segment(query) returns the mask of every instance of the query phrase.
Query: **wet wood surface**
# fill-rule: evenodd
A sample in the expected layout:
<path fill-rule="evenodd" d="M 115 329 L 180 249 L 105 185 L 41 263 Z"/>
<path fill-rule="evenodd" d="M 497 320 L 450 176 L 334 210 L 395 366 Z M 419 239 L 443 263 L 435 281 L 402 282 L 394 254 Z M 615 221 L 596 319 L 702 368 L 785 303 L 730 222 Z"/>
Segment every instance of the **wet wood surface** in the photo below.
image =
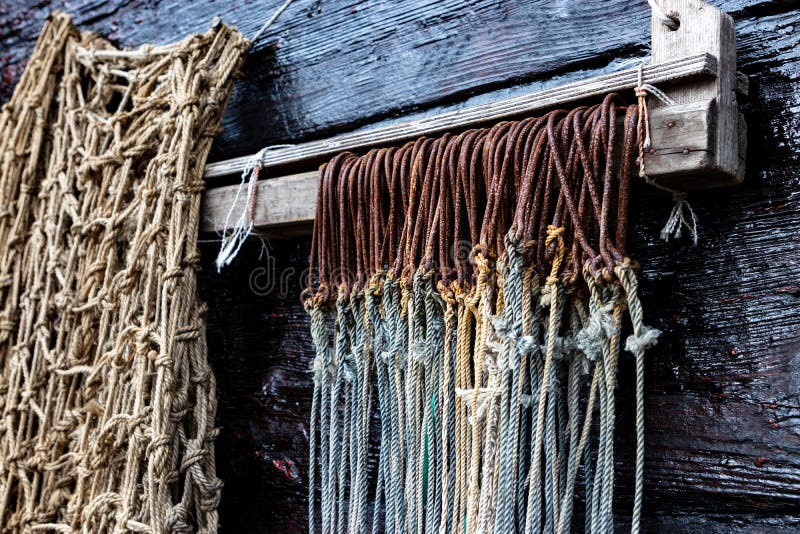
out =
<path fill-rule="evenodd" d="M 660 344 L 648 354 L 646 382 L 647 454 L 644 517 L 650 532 L 797 532 L 800 528 L 800 12 L 796 1 L 715 0 L 711 3 L 731 13 L 736 21 L 740 69 L 751 77 L 750 97 L 741 104 L 748 122 L 748 170 L 743 185 L 690 196 L 700 222 L 701 244 L 663 243 L 657 235 L 671 208 L 671 200 L 643 186 L 635 188 L 631 210 L 630 253 L 642 264 L 641 284 L 647 321 L 666 332 Z M 221 159 L 250 153 L 264 145 L 314 139 L 367 126 L 417 118 L 631 66 L 648 56 L 649 14 L 645 1 L 412 1 L 297 0 L 251 52 L 212 158 Z M 309 246 L 307 238 L 250 242 L 233 266 L 218 274 L 211 263 L 218 246 L 211 234 L 201 242 L 204 264 L 200 290 L 209 305 L 208 328 L 209 356 L 218 379 L 220 436 L 217 445 L 218 471 L 225 482 L 220 519 L 223 532 L 303 532 L 306 528 L 307 419 L 310 401 L 312 349 L 307 318 L 297 299 Z M 205 28 L 216 14 L 251 35 L 280 2 L 185 2 L 181 0 L 0 0 L 0 93 L 5 100 L 19 74 L 47 9 L 68 10 L 80 25 L 94 29 L 123 45 L 170 41 Z M 619 374 L 617 509 L 620 527 L 625 527 L 632 497 L 633 363 L 625 356 Z"/>

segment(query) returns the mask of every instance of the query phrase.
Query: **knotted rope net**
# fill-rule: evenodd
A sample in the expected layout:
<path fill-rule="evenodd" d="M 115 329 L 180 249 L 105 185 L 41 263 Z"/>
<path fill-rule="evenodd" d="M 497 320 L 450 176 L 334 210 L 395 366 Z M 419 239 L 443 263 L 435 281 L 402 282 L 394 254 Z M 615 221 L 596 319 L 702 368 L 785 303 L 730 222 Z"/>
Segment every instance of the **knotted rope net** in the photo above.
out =
<path fill-rule="evenodd" d="M 304 293 L 316 350 L 310 436 L 309 517 L 312 532 L 429 532 L 450 533 L 571 532 L 576 501 L 582 503 L 587 532 L 613 531 L 615 389 L 621 346 L 632 352 L 636 363 L 636 477 L 632 531 L 638 531 L 642 500 L 644 351 L 656 342 L 658 331 L 645 326 L 637 293 L 636 265 L 625 253 L 630 181 L 644 133 L 639 106 L 627 106 L 618 95 L 608 95 L 601 103 L 437 138 L 422 138 L 399 147 L 375 149 L 361 156 L 343 152 L 321 167 L 312 250 L 310 288 Z M 380 425 L 371 425 L 375 411 L 380 413 Z M 375 507 L 366 506 L 374 490 Z M 378 465 L 368 462 L 374 450 Z"/>
<path fill-rule="evenodd" d="M 215 531 L 221 483 L 215 475 L 214 450 L 215 381 L 206 358 L 204 306 L 196 294 L 197 240 L 203 167 L 248 42 L 236 32 L 222 25 L 172 45 L 121 52 L 96 36 L 76 30 L 66 15 L 56 13 L 47 20 L 21 81 L 0 115 L 0 366 L 0 521 L 3 531 L 118 532 Z"/>

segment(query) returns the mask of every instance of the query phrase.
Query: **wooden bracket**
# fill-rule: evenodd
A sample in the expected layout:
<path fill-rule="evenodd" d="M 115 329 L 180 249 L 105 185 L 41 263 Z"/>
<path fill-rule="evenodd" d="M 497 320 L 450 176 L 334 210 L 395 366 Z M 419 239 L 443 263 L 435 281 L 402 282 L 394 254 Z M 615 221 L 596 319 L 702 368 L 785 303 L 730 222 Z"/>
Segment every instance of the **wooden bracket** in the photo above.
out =
<path fill-rule="evenodd" d="M 267 176 L 270 169 L 290 168 L 308 172 L 259 181 L 254 224 L 258 231 L 269 235 L 288 236 L 309 232 L 314 218 L 316 191 L 316 165 L 344 150 L 364 150 L 371 147 L 398 144 L 417 137 L 464 129 L 543 111 L 568 104 L 595 99 L 610 92 L 627 92 L 631 98 L 639 79 L 664 91 L 675 104 L 663 105 L 654 97 L 648 97 L 652 147 L 645 156 L 645 166 L 648 177 L 667 187 L 685 191 L 712 188 L 736 184 L 743 180 L 746 141 L 745 124 L 737 108 L 736 94 L 747 94 L 747 77 L 737 74 L 734 25 L 731 17 L 700 0 L 660 0 L 662 9 L 679 23 L 677 29 L 670 29 L 656 18 L 652 18 L 652 55 L 649 65 L 583 80 L 557 87 L 404 123 L 364 130 L 268 151 L 263 155 L 261 176 Z M 201 232 L 221 232 L 237 186 L 211 188 L 206 192 Z M 239 173 L 252 163 L 253 155 L 207 165 L 205 175 L 206 180 Z M 241 209 L 245 209 L 245 199 L 240 196 Z"/>
<path fill-rule="evenodd" d="M 737 76 L 734 21 L 730 16 L 700 0 L 659 0 L 664 12 L 678 22 L 677 29 L 672 29 L 653 16 L 651 21 L 652 41 L 651 65 L 679 56 L 706 53 L 716 58 L 716 75 L 663 88 L 665 92 L 677 105 L 665 106 L 655 98 L 650 98 L 652 147 L 644 159 L 648 175 L 665 185 L 683 190 L 707 189 L 740 183 L 744 176 L 744 159 L 746 148 L 746 127 L 744 118 L 738 113 L 736 91 L 739 80 Z"/>

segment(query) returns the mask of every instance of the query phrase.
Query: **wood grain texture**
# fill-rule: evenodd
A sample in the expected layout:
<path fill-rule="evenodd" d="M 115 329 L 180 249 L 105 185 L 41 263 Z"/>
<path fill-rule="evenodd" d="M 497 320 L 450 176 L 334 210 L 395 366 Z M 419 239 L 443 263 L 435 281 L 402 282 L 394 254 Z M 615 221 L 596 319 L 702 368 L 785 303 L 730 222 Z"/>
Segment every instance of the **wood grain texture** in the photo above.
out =
<path fill-rule="evenodd" d="M 634 64 L 646 56 L 649 46 L 649 8 L 646 1 L 560 0 L 519 0 L 512 2 L 481 0 L 390 1 L 386 0 L 297 0 L 255 45 L 232 97 L 212 160 L 250 154 L 267 145 L 311 140 L 425 110 L 437 112 L 456 102 L 495 91 L 518 93 L 527 87 L 556 86 L 558 74 L 573 78 L 576 71 L 605 74 L 620 68 L 620 63 Z M 229 2 L 217 0 L 0 0 L 0 96 L 9 94 L 48 11 L 59 8 L 70 13 L 78 25 L 97 30 L 122 47 L 149 42 L 164 43 L 191 32 L 205 30 L 215 15 L 252 36 L 283 0 Z M 733 14 L 767 10 L 785 1 L 711 0 L 711 4 Z"/>
<path fill-rule="evenodd" d="M 640 186 L 632 194 L 630 251 L 642 263 L 642 289 L 647 321 L 667 333 L 647 358 L 645 527 L 651 532 L 797 532 L 800 528 L 800 164 L 800 17 L 793 1 L 714 2 L 736 18 L 739 66 L 751 79 L 750 99 L 742 107 L 748 122 L 748 171 L 743 185 L 690 196 L 700 219 L 701 246 L 665 244 L 656 237 L 671 208 L 669 199 Z M 646 16 L 645 2 L 516 2 L 507 17 L 497 2 L 408 2 L 403 10 L 384 2 L 296 1 L 252 57 L 235 102 L 228 110 L 228 131 L 216 150 L 219 158 L 247 154 L 265 143 L 290 142 L 349 131 L 360 125 L 432 114 L 601 73 L 645 56 Z M 307 429 L 311 379 L 308 369 L 312 351 L 307 319 L 297 299 L 308 250 L 308 239 L 273 241 L 269 256 L 263 256 L 259 240 L 250 242 L 234 266 L 218 274 L 211 263 L 219 244 L 204 242 L 201 290 L 209 305 L 208 350 L 218 380 L 220 437 L 216 448 L 220 475 L 225 481 L 221 514 L 222 532 L 305 532 Z M 80 20 L 128 45 L 153 40 L 164 42 L 206 26 L 212 14 L 221 13 L 251 34 L 276 3 L 72 0 L 69 10 Z M 632 364 L 625 356 L 619 375 L 618 496 L 619 527 L 625 528 L 632 494 Z M 26 12 L 34 0 L 5 4 L 3 31 L 3 56 L 24 57 L 42 18 Z M 39 1 L 46 9 L 62 3 Z M 484 16 L 470 19 L 470 9 Z"/>
<path fill-rule="evenodd" d="M 293 164 L 306 166 L 330 157 L 344 150 L 361 151 L 374 146 L 398 146 L 408 140 L 423 136 L 434 136 L 447 131 L 451 132 L 494 123 L 507 119 L 541 114 L 542 110 L 568 106 L 574 102 L 600 98 L 611 92 L 621 93 L 634 88 L 638 84 L 639 68 L 634 68 L 581 80 L 556 87 L 448 112 L 411 121 L 342 134 L 315 141 L 310 141 L 263 152 L 260 158 L 262 166 L 267 168 Z M 698 79 L 713 79 L 718 69 L 718 62 L 713 55 L 703 53 L 672 58 L 656 64 L 650 64 L 641 69 L 643 83 L 680 87 L 684 83 L 691 83 Z M 213 179 L 241 172 L 251 166 L 258 153 L 206 165 L 204 178 L 213 184 Z"/>
<path fill-rule="evenodd" d="M 689 169 L 692 183 L 706 178 L 722 185 L 734 185 L 742 181 L 745 167 L 740 164 L 739 151 L 739 132 L 744 126 L 738 124 L 738 111 L 736 94 L 737 74 L 734 21 L 731 16 L 710 6 L 701 0 L 663 0 L 660 4 L 664 10 L 681 22 L 676 29 L 669 28 L 655 18 L 651 19 L 652 43 L 651 61 L 657 62 L 681 54 L 706 52 L 718 59 L 718 75 L 710 80 L 697 80 L 677 87 L 668 94 L 676 103 L 686 103 L 713 99 L 715 103 L 715 115 L 711 126 L 714 132 L 708 165 L 701 169 Z"/>
<path fill-rule="evenodd" d="M 253 221 L 256 231 L 266 236 L 287 237 L 299 235 L 310 235 L 316 210 L 316 200 L 318 188 L 318 175 L 316 171 L 261 180 L 257 184 L 254 216 Z M 200 232 L 222 234 L 247 207 L 246 189 L 240 185 L 233 185 L 210 189 L 204 193 Z M 228 215 L 234 202 L 233 215 L 229 220 Z"/>

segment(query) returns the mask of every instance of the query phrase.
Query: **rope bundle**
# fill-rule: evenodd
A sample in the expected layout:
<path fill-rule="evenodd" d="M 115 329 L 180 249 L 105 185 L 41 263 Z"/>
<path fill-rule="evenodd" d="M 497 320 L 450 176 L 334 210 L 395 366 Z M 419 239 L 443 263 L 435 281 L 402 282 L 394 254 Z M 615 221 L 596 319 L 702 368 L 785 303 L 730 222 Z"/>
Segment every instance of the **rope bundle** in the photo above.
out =
<path fill-rule="evenodd" d="M 373 150 L 362 156 L 343 152 L 321 167 L 311 262 L 312 282 L 304 297 L 316 350 L 311 422 L 309 516 L 312 532 L 436 532 L 570 532 L 578 482 L 582 481 L 586 528 L 593 533 L 613 531 L 615 391 L 618 357 L 623 344 L 636 358 L 637 457 L 633 531 L 638 531 L 641 507 L 643 452 L 643 355 L 659 333 L 643 325 L 633 262 L 624 254 L 631 169 L 644 135 L 640 106 L 626 106 L 617 95 L 609 95 L 599 104 L 436 138 L 422 138 L 401 147 Z M 621 328 L 627 309 L 634 333 L 622 341 Z M 366 502 L 374 483 L 376 504 L 371 515 Z M 377 436 L 370 424 L 375 410 L 381 412 Z M 369 451 L 377 450 L 378 466 L 368 465 Z"/>
<path fill-rule="evenodd" d="M 47 21 L 17 90 L 0 115 L 0 414 L 0 523 L 3 531 L 116 532 L 216 531 L 221 482 L 216 478 L 214 460 L 215 381 L 206 359 L 204 306 L 196 294 L 197 240 L 203 167 L 241 60 L 250 43 L 224 25 L 172 45 L 120 52 L 93 35 L 78 32 L 65 14 L 54 14 Z"/>

